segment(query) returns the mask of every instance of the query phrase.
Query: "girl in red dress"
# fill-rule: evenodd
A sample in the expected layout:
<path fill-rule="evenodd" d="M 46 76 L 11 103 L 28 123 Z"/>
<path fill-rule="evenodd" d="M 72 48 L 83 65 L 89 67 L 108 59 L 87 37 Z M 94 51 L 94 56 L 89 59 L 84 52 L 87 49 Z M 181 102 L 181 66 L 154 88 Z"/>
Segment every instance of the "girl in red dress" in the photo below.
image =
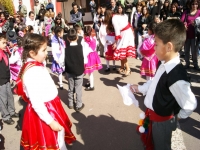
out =
<path fill-rule="evenodd" d="M 22 57 L 24 64 L 22 68 L 18 78 L 16 82 L 18 87 L 14 91 L 23 98 L 27 102 L 27 106 L 24 115 L 22 129 L 21 145 L 23 146 L 25 150 L 45 150 L 49 149 L 54 150 L 67 150 L 65 143 L 70 144 L 76 139 L 71 131 L 71 123 L 68 117 L 63 108 L 59 97 L 57 96 L 58 92 L 54 82 L 51 77 L 47 69 L 43 63 L 47 55 L 47 40 L 43 36 L 36 34 L 30 33 L 25 35 L 24 40 L 24 49 Z"/>

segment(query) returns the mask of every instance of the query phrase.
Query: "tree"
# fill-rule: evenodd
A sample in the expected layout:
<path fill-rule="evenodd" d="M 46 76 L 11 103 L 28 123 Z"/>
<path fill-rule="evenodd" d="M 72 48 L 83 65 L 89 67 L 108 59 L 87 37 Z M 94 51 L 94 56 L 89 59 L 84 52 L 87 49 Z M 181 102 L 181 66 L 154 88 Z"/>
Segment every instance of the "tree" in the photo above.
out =
<path fill-rule="evenodd" d="M 9 13 L 11 15 L 15 14 L 14 13 L 14 8 L 13 1 L 11 0 L 0 0 L 0 2 Z"/>

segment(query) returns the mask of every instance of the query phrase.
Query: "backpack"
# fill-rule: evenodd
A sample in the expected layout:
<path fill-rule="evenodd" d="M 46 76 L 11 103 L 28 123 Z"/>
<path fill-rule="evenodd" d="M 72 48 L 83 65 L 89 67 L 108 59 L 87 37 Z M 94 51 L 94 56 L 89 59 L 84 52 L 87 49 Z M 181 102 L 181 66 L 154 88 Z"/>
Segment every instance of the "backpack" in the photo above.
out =
<path fill-rule="evenodd" d="M 194 21 L 195 33 L 196 37 L 200 37 L 200 17 L 197 17 Z"/>

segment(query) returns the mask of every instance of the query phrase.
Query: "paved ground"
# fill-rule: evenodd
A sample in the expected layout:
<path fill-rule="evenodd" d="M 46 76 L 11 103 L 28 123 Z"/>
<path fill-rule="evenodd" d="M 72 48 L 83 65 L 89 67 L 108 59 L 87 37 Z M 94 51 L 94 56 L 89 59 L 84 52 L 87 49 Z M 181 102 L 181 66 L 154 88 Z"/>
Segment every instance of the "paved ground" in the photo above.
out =
<path fill-rule="evenodd" d="M 143 147 L 139 137 L 135 130 L 138 123 L 140 112 L 144 111 L 145 107 L 143 103 L 144 97 L 138 94 L 136 97 L 139 101 L 139 107 L 135 107 L 134 105 L 129 106 L 123 105 L 122 99 L 115 84 L 124 85 L 128 83 L 142 83 L 146 81 L 142 78 L 141 79 L 139 72 L 140 72 L 139 67 L 142 61 L 134 59 L 129 59 L 129 63 L 132 69 L 132 74 L 127 77 L 117 74 L 113 71 L 106 73 L 102 70 L 94 72 L 95 82 L 95 90 L 87 92 L 83 90 L 83 101 L 85 104 L 85 108 L 79 113 L 77 113 L 73 110 L 69 110 L 67 106 L 67 80 L 64 80 L 64 90 L 58 92 L 62 100 L 63 105 L 73 124 L 72 130 L 78 141 L 68 150 L 143 150 Z M 188 119 L 180 121 L 181 130 L 177 130 L 174 134 L 172 141 L 174 150 L 199 150 L 200 144 L 200 102 L 194 113 Z M 22 117 L 19 119 L 15 119 L 16 123 L 10 126 L 2 124 L 0 150 L 20 150 L 20 144 L 21 127 Z M 191 69 L 190 72 L 192 79 L 192 89 L 199 102 L 200 98 L 200 80 L 199 76 L 200 74 Z M 16 110 L 23 114 L 26 105 L 24 101 L 19 100 L 19 97 L 15 95 L 15 102 Z M 57 86 L 58 79 L 55 75 L 51 74 Z M 88 76 L 84 76 L 84 83 L 88 81 Z M 103 64 L 105 64 L 105 60 L 101 58 Z M 118 61 L 116 65 L 120 65 Z"/>

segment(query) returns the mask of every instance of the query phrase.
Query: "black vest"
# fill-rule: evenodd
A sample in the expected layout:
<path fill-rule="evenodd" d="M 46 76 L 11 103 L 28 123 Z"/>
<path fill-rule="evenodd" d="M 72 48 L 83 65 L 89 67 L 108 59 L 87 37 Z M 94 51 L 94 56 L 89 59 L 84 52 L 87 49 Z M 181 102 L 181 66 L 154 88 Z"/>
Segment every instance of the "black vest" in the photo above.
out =
<path fill-rule="evenodd" d="M 10 81 L 10 73 L 9 64 L 7 67 L 4 60 L 2 57 L 2 60 L 0 62 L 0 86 L 1 86 Z"/>
<path fill-rule="evenodd" d="M 157 114 L 161 116 L 167 116 L 174 115 L 178 114 L 181 108 L 180 107 L 177 102 L 175 98 L 172 94 L 169 89 L 169 87 L 175 83 L 180 80 L 183 80 L 189 82 L 189 77 L 188 79 L 187 73 L 182 64 L 181 63 L 177 65 L 167 74 L 165 71 L 162 75 L 158 82 L 153 99 L 153 103 L 152 105 L 155 112 Z"/>
<path fill-rule="evenodd" d="M 77 44 L 79 45 L 71 46 L 66 47 L 65 54 L 65 71 L 70 74 L 72 74 L 78 76 L 82 74 L 83 74 L 84 70 L 84 62 L 83 49 L 81 44 Z"/>

